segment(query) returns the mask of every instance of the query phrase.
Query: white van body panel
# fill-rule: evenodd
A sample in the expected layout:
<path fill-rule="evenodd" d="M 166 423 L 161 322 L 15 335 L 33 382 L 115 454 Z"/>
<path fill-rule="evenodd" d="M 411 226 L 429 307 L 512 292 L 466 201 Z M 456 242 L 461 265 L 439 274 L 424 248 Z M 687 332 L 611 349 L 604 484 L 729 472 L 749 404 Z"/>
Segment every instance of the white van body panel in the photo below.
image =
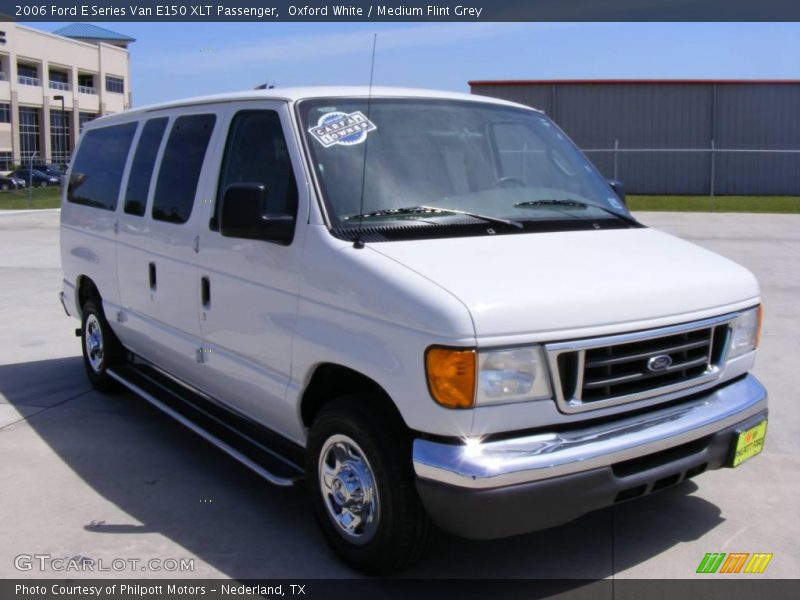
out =
<path fill-rule="evenodd" d="M 218 149 L 210 153 L 209 176 L 205 184 L 203 214 L 198 230 L 198 278 L 208 278 L 211 302 L 207 305 L 199 305 L 204 361 L 193 384 L 215 398 L 234 399 L 237 410 L 298 442 L 305 438 L 294 403 L 287 403 L 287 390 L 292 372 L 292 342 L 296 325 L 299 281 L 303 263 L 303 250 L 309 216 L 309 187 L 304 185 L 305 173 L 286 102 L 262 101 L 231 104 L 220 129 L 227 133 L 233 120 L 240 111 L 269 111 L 277 113 L 280 119 L 298 189 L 297 225 L 292 243 L 286 246 L 253 240 L 224 237 L 209 227 L 218 194 L 218 184 L 226 136 L 220 136 Z"/>
<path fill-rule="evenodd" d="M 221 129 L 220 123 L 228 109 L 227 104 L 220 107 L 207 106 L 191 107 L 164 111 L 152 116 L 169 118 L 152 175 L 147 207 L 144 216 L 125 215 L 124 210 L 120 211 L 120 251 L 118 257 L 118 268 L 122 304 L 124 311 L 122 341 L 128 336 L 131 350 L 152 361 L 179 378 L 190 382 L 198 375 L 197 350 L 200 346 L 199 283 L 195 238 L 202 222 L 206 221 L 205 182 L 210 172 L 208 168 L 202 168 L 195 195 L 194 206 L 187 222 L 179 224 L 153 219 L 151 215 L 154 188 L 159 176 L 161 161 L 172 126 L 177 118 L 193 114 L 215 114 L 216 120 L 204 161 L 211 162 Z M 155 267 L 156 285 L 154 289 L 150 288 L 149 273 L 151 262 Z M 129 166 L 135 153 L 131 150 L 128 158 Z M 141 132 L 146 119 L 138 127 Z M 127 180 L 126 176 L 123 180 L 123 191 Z"/>
<path fill-rule="evenodd" d="M 695 320 L 755 305 L 759 300 L 759 290 L 756 280 L 747 270 L 731 261 L 697 246 L 652 228 L 556 232 L 526 235 L 405 241 L 371 245 L 375 251 L 393 259 L 449 290 L 468 307 L 474 321 L 479 346 L 561 340 L 592 335 L 603 335 L 624 329 L 639 329 Z"/>
<path fill-rule="evenodd" d="M 423 98 L 530 108 L 480 96 L 419 90 L 343 88 L 257 90 L 167 103 L 100 118 L 87 124 L 73 164 L 78 170 L 61 202 L 61 251 L 64 274 L 62 302 L 70 315 L 81 319 L 80 297 L 100 293 L 103 312 L 93 309 L 79 331 L 89 381 L 100 391 L 121 383 L 272 483 L 290 486 L 306 474 L 309 492 L 323 494 L 317 517 L 347 539 L 383 527 L 386 554 L 411 539 L 417 553 L 427 517 L 445 530 L 477 540 L 512 535 L 552 526 L 754 456 L 762 449 L 768 412 L 766 391 L 752 374 L 761 318 L 759 285 L 749 271 L 705 249 L 642 226 L 623 209 L 620 188 L 609 184 L 565 137 L 550 146 L 500 125 L 519 121 L 524 130 L 557 126 L 542 115 L 471 107 L 465 112 L 487 115 L 473 128 L 460 103 L 420 111 Z M 343 156 L 350 169 L 340 168 L 335 155 L 320 156 L 304 128 L 324 146 L 366 144 L 366 133 L 379 130 L 376 165 L 371 171 L 357 149 Z M 365 100 L 374 98 L 412 98 L 414 106 L 394 121 Z M 157 152 L 153 136 L 141 145 L 143 161 L 134 160 L 148 120 L 168 119 Z M 127 155 L 121 154 L 133 128 L 93 136 L 81 155 L 88 132 L 128 123 L 137 124 Z M 566 176 L 563 186 L 534 189 L 550 182 L 547 159 Z M 320 421 L 314 415 L 340 396 L 351 396 Z M 428 199 L 473 198 L 457 206 L 427 205 Z M 523 206 L 557 213 L 551 219 L 528 218 Z M 501 159 L 507 154 L 521 159 L 521 179 Z M 212 114 L 216 120 L 187 119 L 185 129 L 173 129 L 182 116 Z M 503 212 L 502 198 L 514 201 L 514 218 Z M 215 207 L 227 188 L 224 219 Z M 456 126 L 438 128 L 452 110 Z M 527 153 L 543 160 L 526 171 Z M 380 559 L 380 547 L 358 546 Z M 370 110 L 342 111 L 364 103 Z M 509 185 L 517 191 L 492 196 Z M 309 106 L 299 101 L 325 98 Z"/>
<path fill-rule="evenodd" d="M 141 116 L 147 113 L 178 107 L 270 100 L 286 102 L 290 105 L 300 100 L 325 97 L 359 97 L 424 98 L 447 99 L 520 108 L 534 112 L 540 111 L 525 105 L 497 98 L 454 92 L 416 88 L 406 88 L 386 86 L 374 86 L 370 88 L 363 86 L 308 86 L 310 87 L 277 88 L 262 90 L 249 90 L 190 98 L 144 106 L 102 118 L 107 122 L 122 116 Z"/>
<path fill-rule="evenodd" d="M 119 292 L 116 281 L 117 223 L 117 215 L 115 211 L 100 210 L 82 205 L 65 202 L 68 190 L 65 185 L 62 193 L 61 212 L 60 242 L 65 300 L 75 309 L 69 311 L 72 316 L 81 319 L 81 308 L 78 298 L 78 279 L 82 276 L 88 277 L 98 286 L 107 291 L 102 300 L 111 307 L 119 305 Z M 71 169 L 65 174 L 65 180 L 69 181 Z M 76 148 L 76 152 L 80 151 L 81 138 Z"/>
<path fill-rule="evenodd" d="M 115 226 L 117 221 L 116 213 L 75 204 L 62 203 L 60 241 L 62 252 L 62 263 L 65 285 L 65 296 L 74 302 L 75 310 L 70 313 L 80 319 L 80 307 L 77 296 L 78 277 L 85 276 L 92 280 L 97 287 L 106 291 L 102 301 L 109 306 L 104 309 L 109 312 L 117 309 L 119 302 L 119 295 L 116 279 L 116 254 L 117 250 Z"/>
<path fill-rule="evenodd" d="M 385 390 L 410 428 L 427 433 L 463 437 L 602 417 L 653 404 L 653 400 L 565 416 L 551 400 L 454 410 L 435 404 L 426 385 L 424 350 L 435 345 L 489 348 L 611 334 L 676 324 L 743 309 L 760 303 L 758 285 L 746 270 L 710 252 L 651 229 L 562 232 L 370 243 L 362 250 L 330 234 L 302 147 L 293 103 L 305 98 L 367 95 L 367 89 L 341 87 L 252 91 L 167 103 L 100 118 L 87 125 L 87 130 L 133 120 L 140 122 L 128 160 L 115 213 L 62 202 L 62 252 L 66 293 L 73 297 L 80 276 L 90 277 L 100 289 L 110 324 L 127 347 L 178 378 L 301 445 L 305 443 L 306 427 L 301 418 L 301 399 L 316 369 L 323 364 L 341 365 L 371 378 Z M 286 247 L 259 241 L 225 238 L 209 229 L 228 130 L 233 114 L 246 108 L 279 112 L 298 188 L 298 215 L 293 243 Z M 190 221 L 180 225 L 153 220 L 150 215 L 160 162 L 174 119 L 179 115 L 215 113 L 217 119 L 200 178 Z M 145 217 L 125 215 L 122 198 L 138 138 L 147 119 L 169 116 L 152 177 Z M 505 101 L 473 95 L 375 87 L 373 97 L 446 98 L 532 109 Z M 753 364 L 753 352 L 729 363 L 721 381 L 746 372 Z M 200 305 L 200 279 L 206 275 L 211 281 L 211 306 Z M 157 262 L 157 290 L 149 290 L 148 262 Z M 597 301 L 586 302 L 587 292 Z"/>
<path fill-rule="evenodd" d="M 354 249 L 353 244 L 333 238 L 324 226 L 311 226 L 307 236 L 293 357 L 293 392 L 300 395 L 317 365 L 328 363 L 344 366 L 366 375 L 379 383 L 394 401 L 407 425 L 413 429 L 446 435 L 464 435 L 470 432 L 472 421 L 471 411 L 453 411 L 439 406 L 431 399 L 427 388 L 424 364 L 425 351 L 430 345 L 475 346 L 474 328 L 468 311 L 461 301 L 449 291 L 375 251 L 371 245 L 363 249 Z"/>

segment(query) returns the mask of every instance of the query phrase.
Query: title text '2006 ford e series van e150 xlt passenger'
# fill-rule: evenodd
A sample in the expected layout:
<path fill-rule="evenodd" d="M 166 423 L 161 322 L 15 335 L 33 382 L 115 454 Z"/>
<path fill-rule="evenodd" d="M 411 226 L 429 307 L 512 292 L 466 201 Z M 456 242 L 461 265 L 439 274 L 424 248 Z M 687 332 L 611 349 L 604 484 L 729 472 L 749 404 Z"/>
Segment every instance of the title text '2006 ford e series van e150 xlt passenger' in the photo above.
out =
<path fill-rule="evenodd" d="M 640 224 L 629 214 L 618 183 L 607 183 L 553 122 L 539 111 L 512 103 L 469 95 L 383 88 L 315 88 L 255 91 L 169 103 L 100 118 L 87 125 L 75 154 L 61 208 L 62 304 L 79 320 L 87 376 L 101 391 L 123 384 L 276 484 L 290 485 L 304 477 L 324 537 L 345 561 L 369 572 L 387 572 L 408 566 L 421 556 L 433 526 L 476 539 L 507 536 L 564 523 L 590 511 L 651 493 L 711 469 L 735 466 L 762 450 L 766 428 L 767 392 L 751 374 L 761 321 L 759 287 L 751 273 L 720 256 Z"/>

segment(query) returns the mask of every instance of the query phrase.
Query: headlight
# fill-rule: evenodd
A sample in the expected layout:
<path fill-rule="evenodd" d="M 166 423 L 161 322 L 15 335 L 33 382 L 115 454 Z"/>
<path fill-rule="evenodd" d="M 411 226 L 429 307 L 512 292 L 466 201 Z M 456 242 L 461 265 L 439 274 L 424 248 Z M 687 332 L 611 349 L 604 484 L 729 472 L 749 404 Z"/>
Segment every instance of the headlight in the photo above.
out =
<path fill-rule="evenodd" d="M 475 405 L 515 402 L 550 398 L 551 394 L 547 371 L 542 350 L 538 345 L 519 348 L 479 352 L 478 359 L 478 386 Z"/>
<path fill-rule="evenodd" d="M 741 313 L 731 324 L 731 333 L 728 354 L 729 359 L 735 358 L 754 350 L 758 345 L 760 333 L 762 314 L 761 304 L 759 306 Z"/>
<path fill-rule="evenodd" d="M 552 397 L 548 373 L 541 346 L 527 346 L 509 349 L 482 351 L 466 348 L 430 347 L 426 353 L 425 360 L 428 386 L 434 400 L 442 406 L 449 408 L 472 408 L 476 406 L 547 399 Z"/>

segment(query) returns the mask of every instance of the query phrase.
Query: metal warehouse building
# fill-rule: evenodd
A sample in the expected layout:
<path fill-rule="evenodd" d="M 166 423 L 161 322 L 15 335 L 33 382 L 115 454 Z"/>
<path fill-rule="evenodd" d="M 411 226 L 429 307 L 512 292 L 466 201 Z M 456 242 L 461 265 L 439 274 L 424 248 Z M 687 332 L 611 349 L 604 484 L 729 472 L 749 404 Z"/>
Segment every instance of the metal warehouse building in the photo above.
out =
<path fill-rule="evenodd" d="M 622 180 L 628 192 L 641 194 L 800 195 L 800 81 L 609 80 L 550 81 L 470 81 L 471 93 L 511 100 L 543 110 L 555 120 L 594 162 L 605 176 Z"/>

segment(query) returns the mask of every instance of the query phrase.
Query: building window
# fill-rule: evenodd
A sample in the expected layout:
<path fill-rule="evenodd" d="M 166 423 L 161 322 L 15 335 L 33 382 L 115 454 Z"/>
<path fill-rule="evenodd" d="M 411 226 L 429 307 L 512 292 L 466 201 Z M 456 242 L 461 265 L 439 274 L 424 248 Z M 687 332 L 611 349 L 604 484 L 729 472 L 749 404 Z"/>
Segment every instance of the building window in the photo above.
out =
<path fill-rule="evenodd" d="M 96 95 L 97 92 L 95 87 L 94 80 L 94 76 L 89 74 L 78 74 L 78 91 L 79 93 Z"/>
<path fill-rule="evenodd" d="M 20 154 L 22 163 L 25 164 L 41 158 L 39 155 L 40 147 L 40 113 L 39 109 L 26 107 L 19 107 Z"/>
<path fill-rule="evenodd" d="M 36 86 L 41 86 L 37 67 L 32 65 L 18 64 L 17 68 L 18 74 L 18 82 L 23 85 Z"/>
<path fill-rule="evenodd" d="M 55 110 L 51 109 L 50 114 L 51 158 L 53 163 L 67 165 L 70 155 L 70 138 L 69 115 L 68 111 Z"/>
<path fill-rule="evenodd" d="M 9 171 L 13 169 L 14 165 L 13 160 L 13 156 L 11 152 L 0 152 L 0 171 Z"/>
<path fill-rule="evenodd" d="M 106 92 L 118 93 L 120 94 L 124 93 L 124 79 L 119 77 L 110 76 L 106 76 Z"/>
<path fill-rule="evenodd" d="M 86 123 L 96 118 L 97 118 L 97 114 L 88 112 L 79 112 L 79 131 L 82 131 Z"/>
<path fill-rule="evenodd" d="M 67 72 L 50 69 L 49 74 L 49 87 L 52 89 L 61 90 L 65 90 L 65 91 L 70 89 L 68 76 Z"/>
<path fill-rule="evenodd" d="M 11 123 L 11 114 L 10 105 L 6 103 L 0 103 L 0 123 Z"/>

